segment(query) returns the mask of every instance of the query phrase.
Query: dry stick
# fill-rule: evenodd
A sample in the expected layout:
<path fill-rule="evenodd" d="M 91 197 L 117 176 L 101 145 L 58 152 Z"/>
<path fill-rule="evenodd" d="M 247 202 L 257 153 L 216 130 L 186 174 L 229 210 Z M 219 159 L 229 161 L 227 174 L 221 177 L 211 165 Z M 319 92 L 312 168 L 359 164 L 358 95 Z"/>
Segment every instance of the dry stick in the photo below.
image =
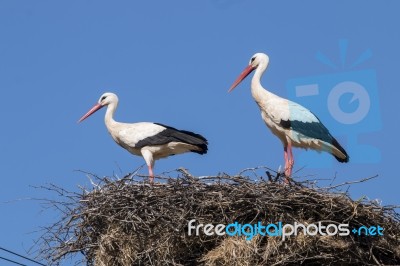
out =
<path fill-rule="evenodd" d="M 347 185 L 349 185 L 359 183 L 365 182 L 371 179 L 377 178 L 379 176 L 377 175 L 369 177 L 354 181 L 348 181 L 337 185 L 325 187 L 320 188 L 323 189 L 325 189 L 330 190 Z"/>

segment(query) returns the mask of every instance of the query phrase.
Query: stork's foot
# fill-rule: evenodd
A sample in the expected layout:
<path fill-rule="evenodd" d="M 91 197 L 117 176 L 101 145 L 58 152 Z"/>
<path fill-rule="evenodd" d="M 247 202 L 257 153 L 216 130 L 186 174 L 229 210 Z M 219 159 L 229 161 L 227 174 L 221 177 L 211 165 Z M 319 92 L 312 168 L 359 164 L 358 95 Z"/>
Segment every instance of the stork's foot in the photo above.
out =
<path fill-rule="evenodd" d="M 287 184 L 289 184 L 291 179 L 293 166 L 294 166 L 294 161 L 293 159 L 289 159 L 286 164 L 285 171 L 285 181 L 283 181 Z"/>
<path fill-rule="evenodd" d="M 291 167 L 289 167 L 285 169 L 284 175 L 285 179 L 285 183 L 289 183 L 288 182 L 290 179 L 292 172 L 292 171 Z"/>
<path fill-rule="evenodd" d="M 284 184 L 289 185 L 291 180 L 292 172 L 292 167 L 289 166 L 289 167 L 285 169 L 284 176 Z"/>
<path fill-rule="evenodd" d="M 288 169 L 285 169 L 284 175 L 286 175 L 284 176 L 289 178 L 291 176 L 291 172 L 290 168 L 286 168 Z"/>
<path fill-rule="evenodd" d="M 284 179 L 283 183 L 284 181 L 284 185 L 290 185 L 291 178 L 289 177 L 291 176 L 286 176 L 286 175 L 285 173 Z"/>

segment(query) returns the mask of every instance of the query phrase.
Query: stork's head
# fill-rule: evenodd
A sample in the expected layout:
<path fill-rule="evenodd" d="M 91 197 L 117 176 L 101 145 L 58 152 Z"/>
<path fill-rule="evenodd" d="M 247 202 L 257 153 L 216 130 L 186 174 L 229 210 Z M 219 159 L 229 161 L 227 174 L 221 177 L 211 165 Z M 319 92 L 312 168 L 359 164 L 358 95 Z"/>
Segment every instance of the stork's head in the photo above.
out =
<path fill-rule="evenodd" d="M 255 53 L 251 58 L 249 62 L 249 66 L 250 64 L 254 69 L 261 65 L 266 66 L 267 66 L 269 62 L 269 56 L 263 53 Z"/>
<path fill-rule="evenodd" d="M 242 72 L 230 88 L 228 92 L 230 92 L 253 71 L 258 68 L 262 68 L 262 70 L 265 70 L 269 63 L 269 58 L 266 54 L 262 53 L 255 53 L 251 58 L 249 62 L 249 64 Z"/>
<path fill-rule="evenodd" d="M 98 101 L 98 104 L 102 106 L 102 107 L 108 105 L 112 103 L 114 103 L 114 104 L 118 102 L 118 98 L 116 94 L 109 92 L 105 92 L 107 93 L 102 94 Z"/>
<path fill-rule="evenodd" d="M 108 92 L 102 94 L 98 101 L 98 103 L 93 106 L 86 114 L 79 119 L 78 123 L 81 122 L 87 118 L 91 115 L 105 106 L 112 104 L 117 105 L 118 103 L 118 98 L 116 94 Z"/>

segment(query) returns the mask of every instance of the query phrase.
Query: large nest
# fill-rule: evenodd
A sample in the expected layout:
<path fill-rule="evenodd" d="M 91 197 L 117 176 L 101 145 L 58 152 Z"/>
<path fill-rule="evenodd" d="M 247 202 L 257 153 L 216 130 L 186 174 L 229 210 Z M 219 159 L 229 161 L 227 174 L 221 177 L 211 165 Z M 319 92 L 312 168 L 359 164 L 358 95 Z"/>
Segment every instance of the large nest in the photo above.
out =
<path fill-rule="evenodd" d="M 41 239 L 42 245 L 41 254 L 52 264 L 59 264 L 62 260 L 79 252 L 83 254 L 85 263 L 89 265 L 294 265 L 302 264 L 321 265 L 365 265 L 400 264 L 400 216 L 393 207 L 380 205 L 377 201 L 369 201 L 363 198 L 355 201 L 350 198 L 347 192 L 337 191 L 341 185 L 319 188 L 309 182 L 295 183 L 288 185 L 269 179 L 244 177 L 244 173 L 233 177 L 223 174 L 218 176 L 197 178 L 192 176 L 184 170 L 180 170 L 177 178 L 168 178 L 151 186 L 136 175 L 129 175 L 121 179 L 92 176 L 93 186 L 90 190 L 84 189 L 79 193 L 68 192 L 59 187 L 51 185 L 45 188 L 58 192 L 61 200 L 47 202 L 62 212 L 62 220 L 47 228 Z M 354 228 L 377 226 L 384 228 L 383 235 L 366 235 L 364 230 L 344 236 L 334 235 L 307 235 L 300 229 L 297 237 L 293 235 L 284 240 L 279 236 L 256 236 L 247 241 L 245 236 L 223 236 L 215 235 L 208 236 L 201 231 L 199 235 L 188 235 L 188 222 L 193 219 L 197 221 L 192 225 L 205 224 L 228 224 L 236 222 L 243 224 L 257 224 L 260 220 L 264 225 L 281 221 L 284 224 L 301 223 L 305 225 L 322 223 L 327 224 L 347 224 L 350 231 Z"/>

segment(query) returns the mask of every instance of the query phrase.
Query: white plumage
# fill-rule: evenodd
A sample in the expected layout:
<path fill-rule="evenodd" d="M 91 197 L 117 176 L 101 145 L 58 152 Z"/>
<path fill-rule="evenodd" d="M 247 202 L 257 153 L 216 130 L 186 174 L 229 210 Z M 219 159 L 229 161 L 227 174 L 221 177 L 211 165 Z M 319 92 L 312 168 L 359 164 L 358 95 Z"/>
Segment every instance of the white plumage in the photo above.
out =
<path fill-rule="evenodd" d="M 291 176 L 294 160 L 292 152 L 292 146 L 306 149 L 310 148 L 319 151 L 325 151 L 331 153 L 340 162 L 349 162 L 349 157 L 346 152 L 329 132 L 329 131 L 311 111 L 304 107 L 296 103 L 278 96 L 270 92 L 263 88 L 260 82 L 262 76 L 269 64 L 269 58 L 266 54 L 260 53 L 256 53 L 251 59 L 248 65 L 233 84 L 229 91 L 231 91 L 255 69 L 255 72 L 251 82 L 251 91 L 252 95 L 260 109 L 262 118 L 268 127 L 281 141 L 284 147 L 285 169 L 285 174 L 288 178 Z"/>
<path fill-rule="evenodd" d="M 149 172 L 150 180 L 153 181 L 154 176 L 153 169 L 155 160 L 177 154 L 188 152 L 195 152 L 204 155 L 207 151 L 207 140 L 202 136 L 189 131 L 180 130 L 161 124 L 148 122 L 130 123 L 121 123 L 114 120 L 113 116 L 118 104 L 118 97 L 113 93 L 104 93 L 100 98 L 97 104 L 88 111 L 79 121 L 79 123 L 106 105 L 107 109 L 105 116 L 105 123 L 108 130 L 114 141 L 134 155 L 142 156 L 146 162 Z"/>

